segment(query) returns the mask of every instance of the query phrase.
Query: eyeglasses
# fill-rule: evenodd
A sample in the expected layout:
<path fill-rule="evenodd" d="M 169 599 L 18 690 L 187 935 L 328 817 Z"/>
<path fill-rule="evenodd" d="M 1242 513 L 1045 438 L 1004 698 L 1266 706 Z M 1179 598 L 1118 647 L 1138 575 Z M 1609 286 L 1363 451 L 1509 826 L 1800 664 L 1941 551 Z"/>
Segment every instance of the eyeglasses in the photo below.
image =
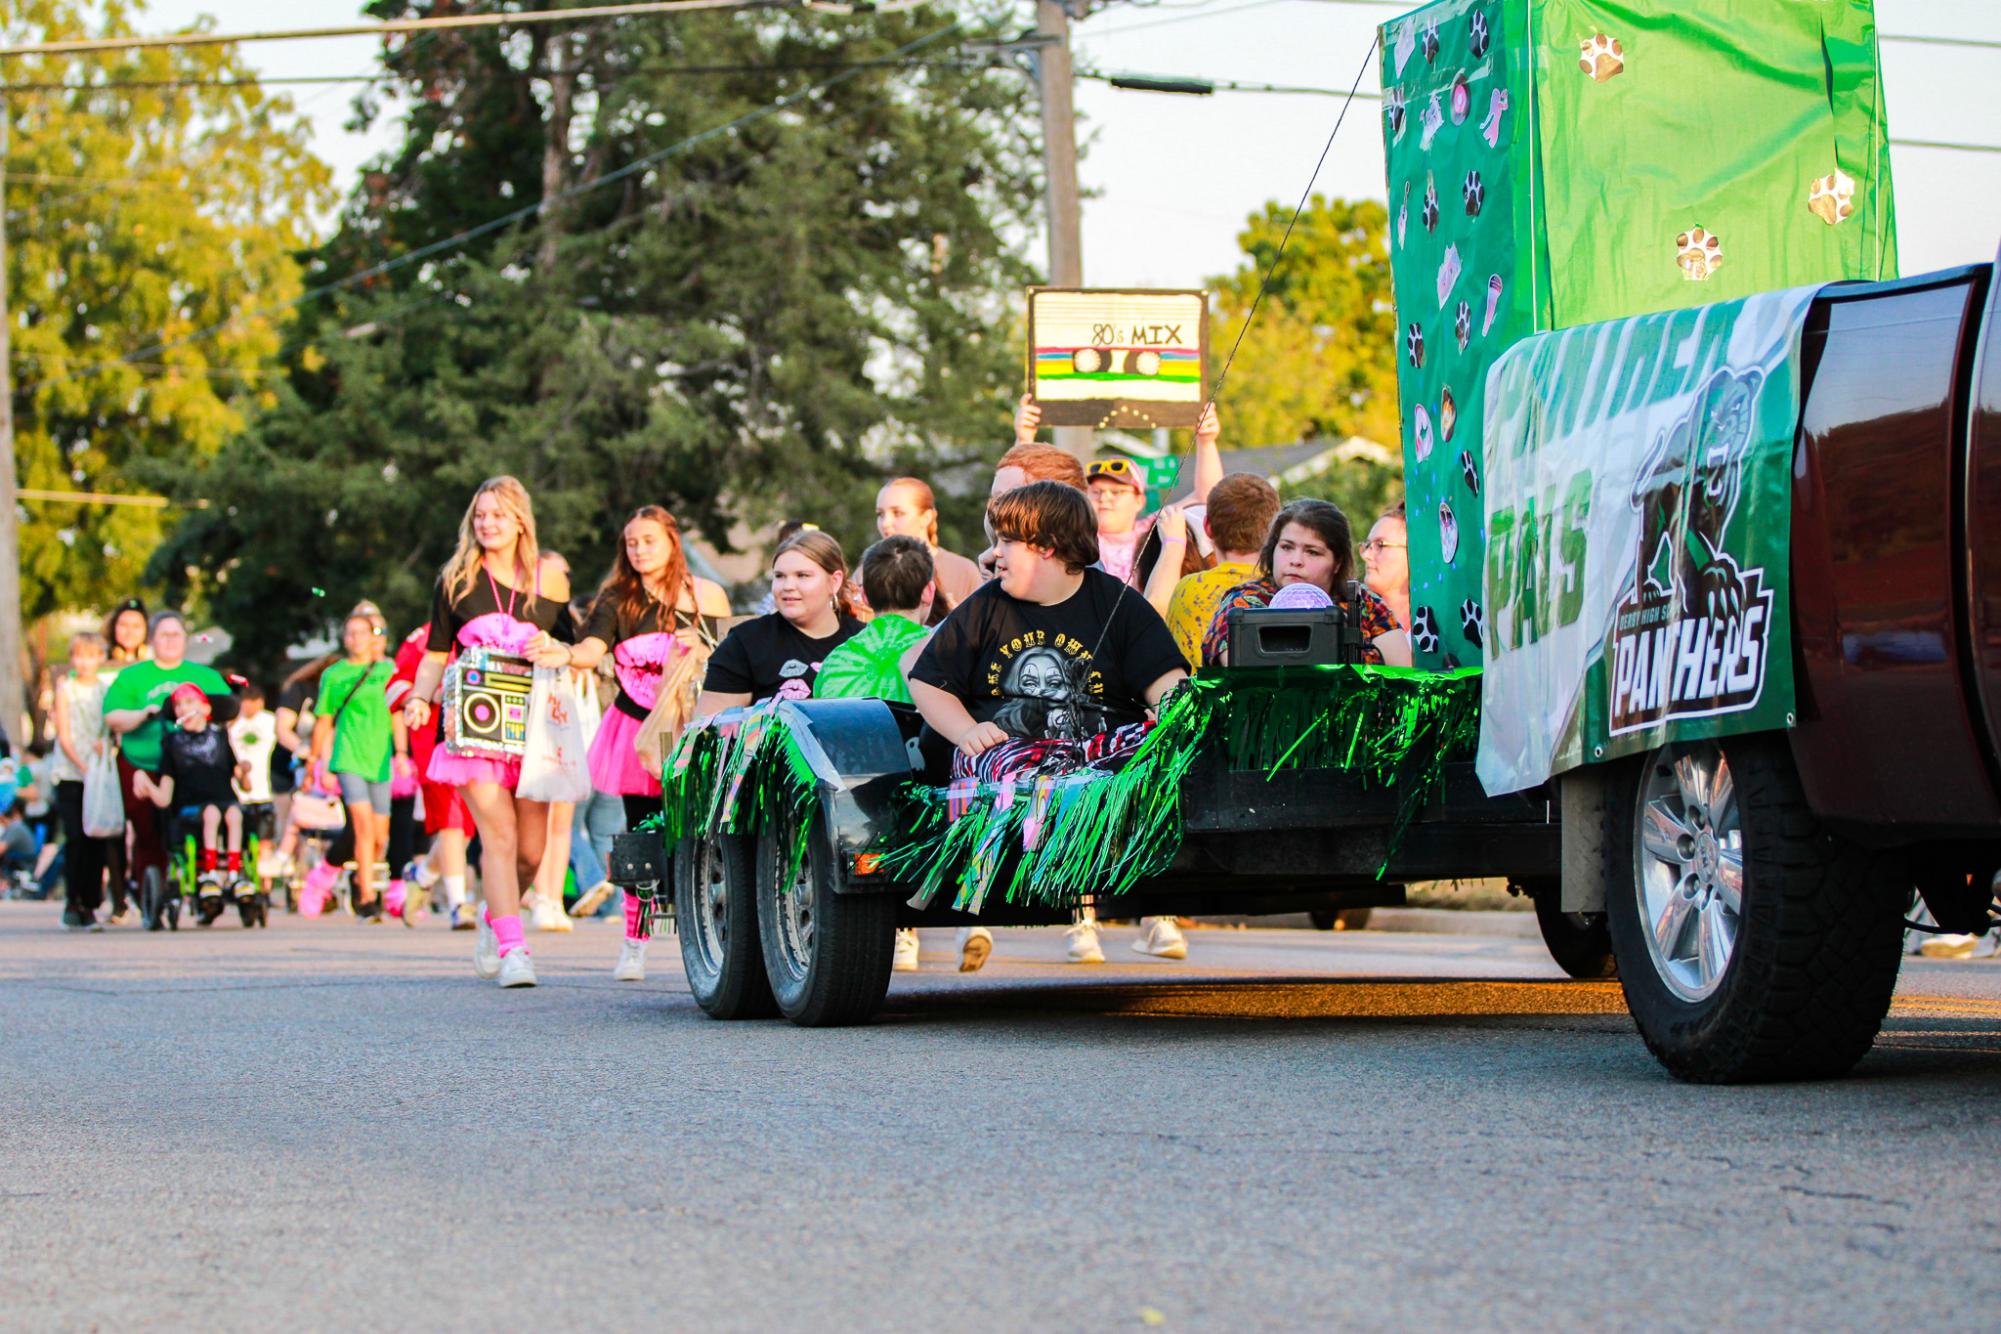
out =
<path fill-rule="evenodd" d="M 1394 543 L 1381 539 L 1369 539 L 1362 544 L 1360 550 L 1365 555 L 1375 551 L 1391 549 L 1402 549 L 1407 547 L 1407 543 Z"/>

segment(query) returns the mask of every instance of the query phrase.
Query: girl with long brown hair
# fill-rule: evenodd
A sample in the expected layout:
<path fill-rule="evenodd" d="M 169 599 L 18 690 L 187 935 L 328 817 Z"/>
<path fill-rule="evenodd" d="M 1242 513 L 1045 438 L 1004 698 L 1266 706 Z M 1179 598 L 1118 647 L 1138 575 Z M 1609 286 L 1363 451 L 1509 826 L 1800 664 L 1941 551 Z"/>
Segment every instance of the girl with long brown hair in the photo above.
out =
<path fill-rule="evenodd" d="M 451 656 L 481 648 L 551 668 L 570 665 L 575 628 L 569 612 L 567 578 L 541 561 L 531 501 L 523 484 L 508 475 L 482 482 L 462 519 L 457 550 L 442 571 L 435 592 L 426 651 L 403 712 L 412 729 L 431 725 L 434 704 Z M 540 865 L 547 828 L 547 804 L 516 798 L 521 768 L 520 757 L 456 754 L 440 746 L 428 765 L 431 780 L 461 788 L 483 844 L 482 883 L 487 908 L 478 921 L 474 960 L 476 974 L 509 987 L 537 984 L 520 919 L 520 884 Z"/>
<path fill-rule="evenodd" d="M 595 790 L 622 797 L 630 828 L 661 809 L 661 776 L 642 765 L 636 747 L 641 727 L 658 702 L 663 677 L 682 655 L 693 652 L 704 639 L 714 640 L 709 622 L 730 616 L 728 597 L 720 586 L 690 574 L 678 524 L 670 512 L 655 504 L 637 509 L 626 522 L 612 572 L 601 587 L 573 655 L 574 665 L 589 670 L 610 653 L 620 688 L 591 745 L 587 764 Z M 647 937 L 637 899 L 626 896 L 626 937 L 614 974 L 615 981 L 643 981 Z"/>

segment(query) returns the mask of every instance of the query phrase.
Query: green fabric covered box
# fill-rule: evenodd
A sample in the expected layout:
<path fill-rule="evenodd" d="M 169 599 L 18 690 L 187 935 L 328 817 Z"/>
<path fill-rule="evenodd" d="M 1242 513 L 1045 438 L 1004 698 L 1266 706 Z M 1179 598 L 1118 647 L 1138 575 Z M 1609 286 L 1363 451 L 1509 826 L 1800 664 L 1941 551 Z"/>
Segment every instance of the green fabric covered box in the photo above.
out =
<path fill-rule="evenodd" d="M 1412 583 L 1412 629 L 1419 665 L 1472 665 L 1482 660 L 1482 402 L 1487 371 L 1509 344 L 1530 333 L 1843 278 L 1884 279 L 1898 274 L 1890 169 L 1872 0 L 1439 0 L 1382 26 L 1382 84 Z"/>

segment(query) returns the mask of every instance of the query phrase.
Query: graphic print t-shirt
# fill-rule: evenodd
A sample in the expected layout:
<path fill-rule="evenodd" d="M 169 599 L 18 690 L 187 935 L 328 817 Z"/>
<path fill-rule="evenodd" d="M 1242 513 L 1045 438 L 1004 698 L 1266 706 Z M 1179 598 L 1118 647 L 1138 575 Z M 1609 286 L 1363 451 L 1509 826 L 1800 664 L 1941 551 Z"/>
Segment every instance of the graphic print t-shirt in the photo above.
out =
<path fill-rule="evenodd" d="M 751 695 L 754 703 L 775 697 L 793 700 L 809 699 L 824 657 L 865 628 L 859 620 L 841 616 L 836 632 L 820 640 L 809 637 L 776 612 L 737 625 L 715 650 L 708 665 L 704 688 L 715 693 Z"/>
<path fill-rule="evenodd" d="M 211 723 L 199 732 L 184 731 L 177 728 L 168 732 L 163 741 L 161 777 L 173 779 L 172 808 L 213 805 L 227 807 L 236 801 L 231 781 L 236 758 L 226 730 Z"/>
<path fill-rule="evenodd" d="M 1167 673 L 1187 666 L 1163 620 L 1145 598 L 1102 571 L 1086 570 L 1080 589 L 1063 602 L 1049 607 L 1012 598 L 994 581 L 974 593 L 938 629 L 912 669 L 911 679 L 948 691 L 963 701 L 976 721 L 996 723 L 1015 738 L 1081 741 L 1143 718 L 1146 689 Z"/>

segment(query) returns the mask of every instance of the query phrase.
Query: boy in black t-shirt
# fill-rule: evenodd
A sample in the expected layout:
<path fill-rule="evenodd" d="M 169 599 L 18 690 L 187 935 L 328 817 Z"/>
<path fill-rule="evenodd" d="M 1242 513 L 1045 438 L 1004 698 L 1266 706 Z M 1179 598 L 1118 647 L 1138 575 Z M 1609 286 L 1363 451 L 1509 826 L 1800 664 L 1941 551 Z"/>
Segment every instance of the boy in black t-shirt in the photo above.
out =
<path fill-rule="evenodd" d="M 993 502 L 988 515 L 996 537 L 996 578 L 969 596 L 936 632 L 911 670 L 912 695 L 927 723 L 955 746 L 954 775 L 991 782 L 1033 771 L 1046 773 L 1113 761 L 1131 752 L 1144 734 L 1146 713 L 1187 676 L 1185 662 L 1159 614 L 1138 593 L 1091 565 L 1097 555 L 1096 519 L 1084 494 L 1059 483 L 1037 482 L 1005 493 Z"/>
<path fill-rule="evenodd" d="M 172 806 L 180 820 L 199 820 L 201 831 L 199 884 L 216 888 L 225 881 L 218 868 L 218 834 L 227 829 L 227 877 L 232 882 L 241 876 L 242 814 L 231 781 L 247 778 L 247 766 L 238 763 L 226 730 L 212 725 L 210 701 L 198 686 L 186 682 L 175 689 L 168 702 L 178 727 L 169 729 L 162 736 L 162 765 L 158 775 L 136 772 L 133 790 L 163 809 Z"/>

